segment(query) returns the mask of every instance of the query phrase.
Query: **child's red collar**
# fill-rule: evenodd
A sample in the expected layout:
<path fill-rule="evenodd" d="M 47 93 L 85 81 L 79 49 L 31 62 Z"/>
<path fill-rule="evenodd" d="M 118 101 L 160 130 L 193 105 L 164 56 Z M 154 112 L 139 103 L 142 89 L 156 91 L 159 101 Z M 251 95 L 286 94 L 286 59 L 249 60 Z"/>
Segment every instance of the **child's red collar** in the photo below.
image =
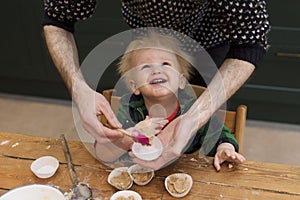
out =
<path fill-rule="evenodd" d="M 175 119 L 176 116 L 180 107 L 180 103 L 179 100 L 177 106 L 175 110 L 171 115 L 166 118 L 166 120 L 168 120 L 170 122 Z"/>
<path fill-rule="evenodd" d="M 175 119 L 176 116 L 179 110 L 180 106 L 180 102 L 179 100 L 176 108 L 172 114 L 165 118 L 167 121 L 168 119 L 168 123 Z M 151 117 L 150 114 L 149 117 Z"/>

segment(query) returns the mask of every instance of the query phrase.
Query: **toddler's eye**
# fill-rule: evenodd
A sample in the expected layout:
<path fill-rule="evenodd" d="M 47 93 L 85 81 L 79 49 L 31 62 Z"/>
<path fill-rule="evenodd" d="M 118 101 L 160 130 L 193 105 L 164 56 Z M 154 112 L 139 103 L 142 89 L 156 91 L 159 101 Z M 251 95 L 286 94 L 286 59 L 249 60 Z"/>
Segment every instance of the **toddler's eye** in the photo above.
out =
<path fill-rule="evenodd" d="M 171 64 L 167 62 L 164 62 L 163 61 L 162 66 L 171 66 Z"/>
<path fill-rule="evenodd" d="M 141 70 L 145 69 L 150 68 L 150 65 L 143 65 L 141 68 Z"/>

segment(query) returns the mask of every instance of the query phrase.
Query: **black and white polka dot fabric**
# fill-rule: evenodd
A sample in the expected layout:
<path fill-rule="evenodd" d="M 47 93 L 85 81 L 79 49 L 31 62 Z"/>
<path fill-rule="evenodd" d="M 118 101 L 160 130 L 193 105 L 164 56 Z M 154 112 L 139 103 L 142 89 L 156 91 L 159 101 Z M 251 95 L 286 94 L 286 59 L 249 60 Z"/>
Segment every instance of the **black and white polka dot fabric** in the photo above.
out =
<path fill-rule="evenodd" d="M 122 12 L 126 21 L 130 26 L 135 28 L 140 27 L 153 27 L 170 28 L 188 35 L 200 43 L 204 48 L 209 48 L 226 43 L 233 45 L 254 44 L 261 44 L 265 49 L 267 48 L 266 35 L 270 28 L 267 20 L 266 5 L 265 1 L 255 0 L 245 0 L 243 1 L 225 0 L 154 0 L 124 0 L 122 4 Z"/>
<path fill-rule="evenodd" d="M 196 29 L 196 25 L 201 19 L 207 6 L 207 0 L 197 0 L 199 1 L 191 0 L 182 1 L 178 0 L 173 1 L 161 0 L 133 0 L 125 1 L 122 2 L 122 12 L 126 21 L 130 26 L 135 28 L 140 27 L 156 27 L 172 29 L 185 34 L 191 36 L 195 33 Z"/>
<path fill-rule="evenodd" d="M 71 23 L 73 23 L 80 20 L 84 20 L 90 17 L 92 14 L 95 8 L 96 2 L 96 0 L 55 0 L 57 1 L 49 0 L 45 0 L 45 11 L 48 16 L 53 18 L 59 21 Z"/>
<path fill-rule="evenodd" d="M 126 22 L 131 28 L 150 27 L 168 28 L 186 34 L 195 40 L 206 49 L 217 47 L 224 45 L 229 45 L 230 49 L 227 55 L 228 58 L 236 58 L 248 61 L 256 65 L 260 62 L 268 47 L 267 38 L 267 34 L 270 29 L 266 7 L 266 2 L 263 0 L 122 0 L 122 13 Z M 84 20 L 91 16 L 95 8 L 96 4 L 95 0 L 45 0 L 45 17 L 43 25 L 51 24 L 59 26 L 69 31 L 74 32 L 74 23 L 79 20 Z"/>

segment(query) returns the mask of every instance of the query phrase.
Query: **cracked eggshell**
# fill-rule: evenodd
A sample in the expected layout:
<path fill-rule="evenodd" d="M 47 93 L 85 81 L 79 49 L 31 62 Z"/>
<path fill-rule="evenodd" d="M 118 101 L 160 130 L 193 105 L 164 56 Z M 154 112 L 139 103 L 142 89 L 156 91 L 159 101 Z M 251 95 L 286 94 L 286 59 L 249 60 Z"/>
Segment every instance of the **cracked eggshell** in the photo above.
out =
<path fill-rule="evenodd" d="M 111 171 L 111 172 L 108 177 L 108 183 L 114 187 L 120 190 L 126 190 L 130 189 L 133 184 L 133 181 L 128 172 L 128 167 L 118 167 Z M 121 172 L 126 172 L 128 175 L 130 180 L 129 184 L 123 187 L 122 187 L 119 185 L 115 184 L 112 180 L 112 179 L 121 175 L 123 173 Z"/>
<path fill-rule="evenodd" d="M 129 167 L 128 171 L 135 184 L 140 185 L 145 185 L 147 184 L 153 179 L 154 175 L 154 170 L 149 168 L 145 168 L 137 164 L 136 164 Z M 140 178 L 142 179 L 136 178 L 135 178 L 137 174 L 139 177 L 139 173 L 141 177 Z M 146 175 L 149 174 L 148 176 Z"/>
<path fill-rule="evenodd" d="M 30 167 L 31 171 L 38 177 L 44 179 L 49 178 L 53 176 L 57 170 L 59 166 L 59 162 L 55 157 L 51 156 L 44 156 L 42 157 L 41 157 L 32 162 L 31 166 Z"/>
<path fill-rule="evenodd" d="M 180 198 L 186 196 L 189 192 L 191 189 L 193 184 L 193 180 L 191 176 L 187 174 L 183 173 L 174 173 L 176 174 L 172 174 L 168 176 L 165 180 L 165 187 L 169 194 L 173 196 L 174 197 Z M 172 177 L 183 179 L 186 179 L 189 183 L 188 188 L 183 192 L 182 193 L 174 192 L 169 188 L 169 184 L 170 184 L 169 182 Z"/>

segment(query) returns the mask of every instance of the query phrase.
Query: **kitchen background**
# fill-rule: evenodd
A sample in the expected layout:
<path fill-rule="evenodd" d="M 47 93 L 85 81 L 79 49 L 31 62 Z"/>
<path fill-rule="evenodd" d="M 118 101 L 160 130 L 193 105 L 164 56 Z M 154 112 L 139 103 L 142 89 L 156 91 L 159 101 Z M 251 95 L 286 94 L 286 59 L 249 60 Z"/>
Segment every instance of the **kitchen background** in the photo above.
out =
<path fill-rule="evenodd" d="M 0 131 L 57 137 L 62 133 L 67 134 L 69 138 L 76 139 L 77 137 L 72 116 L 71 101 L 69 94 L 55 68 L 46 49 L 42 34 L 41 20 L 43 13 L 43 1 L 21 1 L 3 1 L 0 14 L 2 21 L 0 51 L 1 60 L 0 81 Z M 262 64 L 248 82 L 233 96 L 229 109 L 235 109 L 238 104 L 246 104 L 248 108 L 247 124 L 245 136 L 245 156 L 250 160 L 267 161 L 279 163 L 287 163 L 300 165 L 299 145 L 300 141 L 300 83 L 299 79 L 300 69 L 300 20 L 300 14 L 298 10 L 300 6 L 300 1 L 286 0 L 285 3 L 269 0 L 267 3 L 272 29 L 269 35 L 271 46 Z M 81 62 L 92 49 L 104 40 L 129 28 L 121 17 L 120 1 L 98 0 L 98 6 L 93 17 L 86 21 L 77 23 L 75 36 L 77 41 Z M 103 83 L 108 82 L 113 78 L 113 74 L 103 77 Z M 123 45 L 117 42 L 112 45 Z"/>

